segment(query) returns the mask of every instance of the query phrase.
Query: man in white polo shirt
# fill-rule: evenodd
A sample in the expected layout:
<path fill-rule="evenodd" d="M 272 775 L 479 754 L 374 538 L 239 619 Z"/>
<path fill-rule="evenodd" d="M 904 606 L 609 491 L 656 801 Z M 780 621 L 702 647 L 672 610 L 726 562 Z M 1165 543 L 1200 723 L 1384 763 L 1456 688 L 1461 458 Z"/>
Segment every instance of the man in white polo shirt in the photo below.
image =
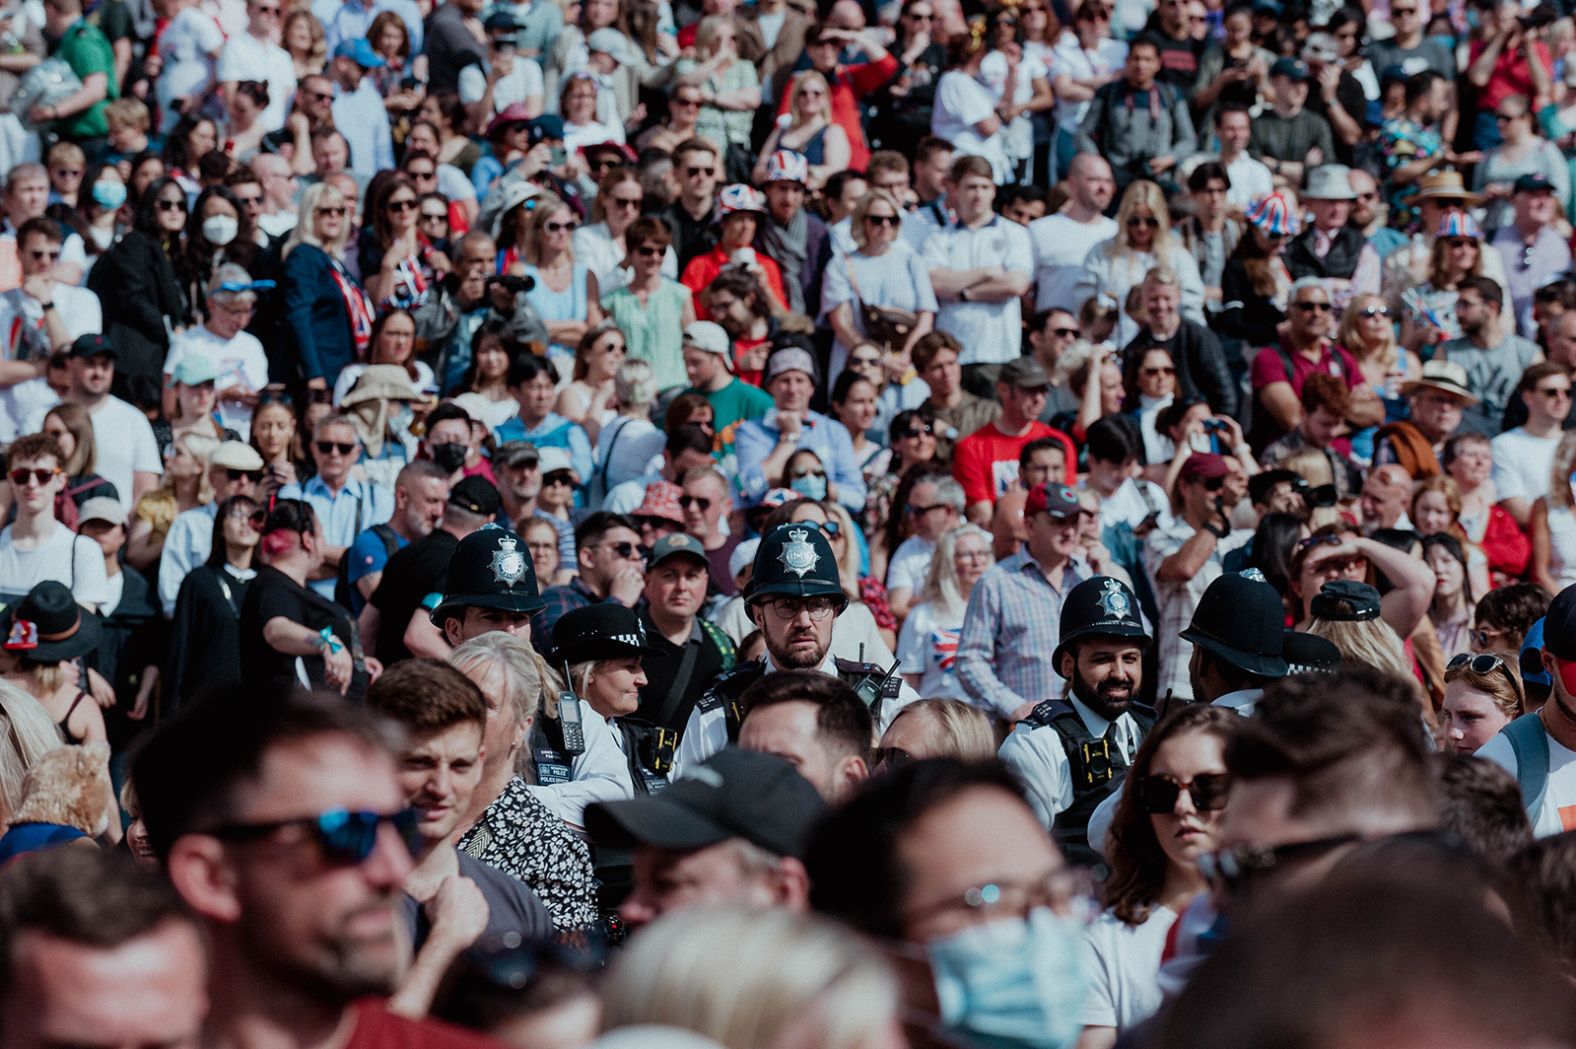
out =
<path fill-rule="evenodd" d="M 97 456 L 96 472 L 114 485 L 123 506 L 129 514 L 139 498 L 158 484 L 162 471 L 162 460 L 148 418 L 134 406 L 109 393 L 114 379 L 118 350 L 110 339 L 102 334 L 89 334 L 76 338 L 69 353 L 70 383 L 67 399 L 81 405 L 88 411 L 93 425 Z"/>
<path fill-rule="evenodd" d="M 993 389 L 1000 366 L 1021 355 L 1022 331 L 1021 300 L 1033 281 L 1034 260 L 1028 231 L 996 214 L 993 209 L 996 188 L 988 161 L 976 156 L 962 156 L 953 162 L 946 188 L 958 215 L 956 221 L 934 231 L 925 242 L 924 255 L 939 306 L 935 327 L 954 336 L 961 345 L 966 387 Z"/>
<path fill-rule="evenodd" d="M 261 81 L 267 85 L 269 102 L 257 119 L 266 130 L 275 131 L 283 127 L 296 90 L 294 65 L 288 52 L 275 42 L 281 30 L 283 0 L 248 0 L 246 7 L 248 22 L 246 31 L 229 37 L 218 56 L 216 74 L 222 96 L 227 104 L 240 81 Z"/>

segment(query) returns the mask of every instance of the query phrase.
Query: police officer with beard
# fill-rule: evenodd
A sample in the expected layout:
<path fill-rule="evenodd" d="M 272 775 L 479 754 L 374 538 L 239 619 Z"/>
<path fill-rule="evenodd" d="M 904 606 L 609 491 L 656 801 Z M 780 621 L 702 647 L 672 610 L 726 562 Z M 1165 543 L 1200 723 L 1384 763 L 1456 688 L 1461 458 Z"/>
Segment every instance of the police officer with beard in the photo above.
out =
<path fill-rule="evenodd" d="M 698 764 L 736 740 L 745 712 L 739 700 L 747 688 L 763 675 L 779 669 L 817 670 L 840 677 L 860 694 L 882 731 L 902 707 L 920 697 L 889 668 L 832 657 L 829 653 L 835 619 L 848 606 L 834 553 L 822 530 L 813 521 L 781 524 L 760 540 L 745 601 L 750 620 L 761 629 L 767 652 L 765 660 L 746 662 L 719 676 L 697 703 L 679 740 L 672 776 L 685 767 Z"/>
<path fill-rule="evenodd" d="M 1098 860 L 1087 839 L 1088 818 L 1100 802 L 1119 788 L 1143 737 L 1154 722 L 1153 712 L 1138 705 L 1144 649 L 1152 640 L 1138 614 L 1137 599 L 1124 583 L 1108 576 L 1094 576 L 1069 590 L 1062 609 L 1059 642 L 1052 659 L 1069 686 L 1065 698 L 1043 700 L 1003 743 L 998 756 L 1023 780 L 1031 804 L 1042 823 L 1049 828 L 1071 862 L 1092 863 Z"/>

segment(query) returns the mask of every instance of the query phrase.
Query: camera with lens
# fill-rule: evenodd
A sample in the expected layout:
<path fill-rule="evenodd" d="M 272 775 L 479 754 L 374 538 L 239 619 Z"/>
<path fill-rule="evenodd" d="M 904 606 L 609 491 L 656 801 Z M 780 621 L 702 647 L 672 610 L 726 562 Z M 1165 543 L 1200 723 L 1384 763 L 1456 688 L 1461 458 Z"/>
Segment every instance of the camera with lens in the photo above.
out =
<path fill-rule="evenodd" d="M 487 290 L 490 292 L 494 286 L 502 287 L 512 295 L 524 294 L 534 289 L 535 279 L 528 275 L 496 275 L 487 278 L 486 283 Z"/>
<path fill-rule="evenodd" d="M 1518 21 L 1523 30 L 1531 31 L 1543 28 L 1551 24 L 1560 16 L 1554 5 L 1547 3 L 1541 3 L 1530 12 L 1519 17 Z"/>

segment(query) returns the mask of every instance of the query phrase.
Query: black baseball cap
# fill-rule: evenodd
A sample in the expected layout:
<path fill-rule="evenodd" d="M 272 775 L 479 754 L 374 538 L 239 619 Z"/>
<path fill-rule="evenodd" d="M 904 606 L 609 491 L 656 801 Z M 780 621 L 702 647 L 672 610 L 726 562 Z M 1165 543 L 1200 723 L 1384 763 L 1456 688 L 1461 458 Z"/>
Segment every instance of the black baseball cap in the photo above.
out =
<path fill-rule="evenodd" d="M 452 488 L 447 503 L 482 517 L 493 517 L 501 507 L 501 498 L 496 487 L 481 476 L 471 476 L 464 478 Z"/>
<path fill-rule="evenodd" d="M 586 810 L 586 827 L 595 844 L 617 848 L 644 845 L 665 849 L 694 851 L 734 838 L 742 838 L 778 856 L 802 857 L 810 832 L 825 811 L 825 804 L 815 789 L 785 758 L 728 747 L 701 764 L 686 769 L 661 793 L 628 800 L 591 804 Z"/>
<path fill-rule="evenodd" d="M 104 335 L 95 333 L 80 336 L 73 342 L 68 357 L 85 358 L 102 355 L 107 355 L 118 359 L 119 353 L 113 341 Z"/>
<path fill-rule="evenodd" d="M 1350 580 L 1336 580 L 1325 584 L 1309 603 L 1312 617 L 1328 621 L 1359 622 L 1377 619 L 1381 614 L 1380 594 L 1376 588 L 1368 584 Z"/>

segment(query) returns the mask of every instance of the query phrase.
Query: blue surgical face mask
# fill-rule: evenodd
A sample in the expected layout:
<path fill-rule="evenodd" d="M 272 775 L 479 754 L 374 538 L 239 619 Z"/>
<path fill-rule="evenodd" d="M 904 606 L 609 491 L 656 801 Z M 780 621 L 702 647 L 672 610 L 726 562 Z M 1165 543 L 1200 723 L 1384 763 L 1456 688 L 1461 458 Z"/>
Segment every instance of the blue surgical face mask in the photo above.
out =
<path fill-rule="evenodd" d="M 974 926 L 927 945 L 935 982 L 943 1027 L 963 1043 L 981 1049 L 1070 1049 L 1082 1033 L 1082 1013 L 1087 987 L 1081 968 L 1081 925 L 1072 919 L 1060 917 L 1047 908 L 1037 908 L 1025 919 L 1010 919 Z"/>
<path fill-rule="evenodd" d="M 818 501 L 826 498 L 828 487 L 826 476 L 807 475 L 790 480 L 790 489 L 809 499 Z"/>
<path fill-rule="evenodd" d="M 127 188 L 123 182 L 105 180 L 96 182 L 92 185 L 91 196 L 96 205 L 106 209 L 117 209 L 123 205 L 127 198 Z"/>

